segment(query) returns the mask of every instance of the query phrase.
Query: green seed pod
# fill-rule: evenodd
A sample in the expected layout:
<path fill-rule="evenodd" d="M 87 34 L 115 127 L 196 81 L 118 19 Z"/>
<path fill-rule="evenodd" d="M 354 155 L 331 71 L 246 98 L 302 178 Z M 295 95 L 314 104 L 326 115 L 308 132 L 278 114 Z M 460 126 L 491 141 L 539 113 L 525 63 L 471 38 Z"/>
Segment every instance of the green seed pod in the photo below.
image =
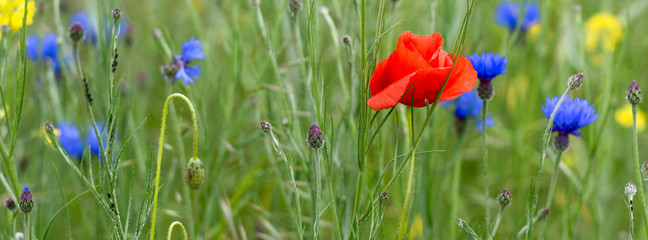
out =
<path fill-rule="evenodd" d="M 204 166 L 200 159 L 196 158 L 192 158 L 186 163 L 185 174 L 184 178 L 187 184 L 191 189 L 196 190 L 204 183 L 205 177 L 205 171 Z"/>

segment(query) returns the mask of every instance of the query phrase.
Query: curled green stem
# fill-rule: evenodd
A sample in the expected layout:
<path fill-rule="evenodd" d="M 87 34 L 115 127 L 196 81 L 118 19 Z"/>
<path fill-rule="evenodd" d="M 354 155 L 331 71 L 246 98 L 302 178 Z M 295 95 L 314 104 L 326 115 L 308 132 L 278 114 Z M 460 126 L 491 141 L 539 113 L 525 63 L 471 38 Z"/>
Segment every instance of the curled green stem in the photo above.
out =
<path fill-rule="evenodd" d="M 188 239 L 187 233 L 184 226 L 181 222 L 177 221 L 174 221 L 169 227 L 168 231 L 167 240 L 170 240 L 173 232 L 174 227 L 177 225 L 181 230 L 183 234 L 183 239 L 186 240 Z"/>
<path fill-rule="evenodd" d="M 151 235 L 150 239 L 154 240 L 155 232 L 155 227 L 157 211 L 157 207 L 159 188 L 159 181 L 161 169 L 162 152 L 164 143 L 164 137 L 166 125 L 166 121 L 168 112 L 169 105 L 172 99 L 178 98 L 184 101 L 188 106 L 190 110 L 193 123 L 194 132 L 193 137 L 193 158 L 197 158 L 198 148 L 198 126 L 197 121 L 196 112 L 192 103 L 187 97 L 182 94 L 178 93 L 174 93 L 167 97 L 163 110 L 163 114 L 162 118 L 158 148 L 157 159 L 157 165 L 155 179 L 154 195 L 153 206 L 152 218 L 151 223 Z"/>

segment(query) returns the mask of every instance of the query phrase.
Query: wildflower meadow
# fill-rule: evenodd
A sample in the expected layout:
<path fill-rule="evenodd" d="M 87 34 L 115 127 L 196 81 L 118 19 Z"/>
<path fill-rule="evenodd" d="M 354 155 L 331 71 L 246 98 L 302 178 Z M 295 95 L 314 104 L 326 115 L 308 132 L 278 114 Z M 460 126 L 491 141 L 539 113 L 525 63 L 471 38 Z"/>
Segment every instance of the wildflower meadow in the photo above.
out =
<path fill-rule="evenodd" d="M 648 1 L 520 0 L 143 0 L 0 0 L 0 201 L 0 240 L 71 239 L 470 239 L 648 239 L 648 153 L 647 116 L 641 88 L 648 88 Z"/>

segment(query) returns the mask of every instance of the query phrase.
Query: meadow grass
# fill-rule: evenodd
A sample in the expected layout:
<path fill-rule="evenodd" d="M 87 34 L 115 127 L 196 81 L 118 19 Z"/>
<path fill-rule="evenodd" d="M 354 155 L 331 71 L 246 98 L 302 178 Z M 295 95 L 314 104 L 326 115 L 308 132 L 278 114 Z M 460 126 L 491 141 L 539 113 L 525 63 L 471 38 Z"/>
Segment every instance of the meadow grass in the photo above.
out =
<path fill-rule="evenodd" d="M 643 178 L 646 134 L 645 103 L 634 104 L 625 111 L 628 84 L 635 78 L 640 86 L 647 86 L 648 23 L 645 19 L 648 5 L 644 0 L 612 1 L 538 1 L 540 21 L 529 30 L 519 23 L 510 30 L 495 23 L 495 12 L 500 1 L 314 0 L 236 0 L 130 1 L 36 0 L 11 8 L 22 23 L 5 22 L 3 4 L 0 0 L 0 24 L 6 24 L 0 42 L 0 198 L 13 201 L 19 209 L 0 209 L 0 239 L 14 238 L 18 233 L 31 239 L 512 239 L 644 239 L 648 237 L 648 215 Z M 438 32 L 445 40 L 442 49 L 456 57 L 491 51 L 507 58 L 506 72 L 491 81 L 496 95 L 484 103 L 478 117 L 456 120 L 453 107 L 442 107 L 437 97 L 421 108 L 400 105 L 377 112 L 369 107 L 371 77 L 379 62 L 389 57 L 404 30 L 423 36 Z M 570 136 L 570 147 L 562 153 L 554 148 L 553 124 L 541 109 L 546 100 L 560 95 L 588 99 L 599 115 L 595 122 L 581 129 L 581 137 Z M 185 67 L 199 65 L 202 72 L 191 84 L 175 78 L 177 63 L 192 36 L 201 43 L 204 59 L 194 59 Z M 29 38 L 35 35 L 43 45 L 48 32 L 58 35 L 53 48 L 58 57 L 59 70 L 47 58 L 30 59 Z M 85 25 L 85 40 L 76 42 L 68 36 L 75 12 L 85 10 L 96 35 Z M 74 125 L 78 153 L 70 150 L 62 122 Z M 35 206 L 28 214 L 21 211 L 24 186 L 28 187 Z M 571 75 L 584 73 L 582 88 L 570 89 L 567 83 Z M 637 196 L 627 197 L 623 189 L 630 181 L 637 185 Z M 510 205 L 500 206 L 502 189 L 510 191 Z M 184 169 L 193 159 L 199 159 L 205 168 Z M 589 21 L 599 13 L 609 13 L 613 20 Z M 323 137 L 315 140 L 309 130 L 315 122 Z M 492 117 L 495 126 L 486 127 L 486 116 Z M 592 41 L 594 29 L 605 29 Z M 477 120 L 482 120 L 484 131 L 477 130 Z M 194 190 L 185 183 L 190 180 L 199 187 Z M 316 140 L 323 142 L 321 148 L 311 145 Z"/>

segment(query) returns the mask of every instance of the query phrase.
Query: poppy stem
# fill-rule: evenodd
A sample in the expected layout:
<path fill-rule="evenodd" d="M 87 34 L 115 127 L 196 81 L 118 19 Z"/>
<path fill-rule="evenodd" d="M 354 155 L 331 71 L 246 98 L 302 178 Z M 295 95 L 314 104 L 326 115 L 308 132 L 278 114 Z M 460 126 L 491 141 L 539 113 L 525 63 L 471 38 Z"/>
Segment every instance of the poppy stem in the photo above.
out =
<path fill-rule="evenodd" d="M 174 221 L 169 227 L 167 236 L 167 240 L 173 239 L 171 238 L 173 231 L 174 227 L 177 225 L 181 230 L 183 234 L 183 239 L 186 240 L 188 239 L 187 233 L 184 226 L 181 222 L 177 221 Z"/>
<path fill-rule="evenodd" d="M 483 105 L 482 112 L 482 138 L 483 144 L 482 148 L 483 170 L 484 184 L 485 202 L 484 204 L 486 212 L 486 224 L 487 228 L 485 229 L 490 229 L 490 213 L 489 202 L 490 198 L 489 189 L 488 164 L 488 155 L 487 138 L 486 119 L 488 100 L 484 99 L 482 101 Z"/>
<path fill-rule="evenodd" d="M 413 141 L 412 144 L 412 152 L 411 156 L 409 172 L 405 198 L 401 215 L 399 232 L 398 233 L 398 239 L 401 240 L 404 234 L 407 229 L 407 214 L 409 207 L 412 190 L 413 181 L 415 168 L 415 150 L 416 148 Z M 413 107 L 410 107 L 410 113 L 408 120 L 410 131 L 409 130 L 410 139 L 413 139 L 414 135 L 413 130 Z"/>
<path fill-rule="evenodd" d="M 646 201 L 646 197 L 643 185 L 644 180 L 641 171 L 641 166 L 639 161 L 638 146 L 637 120 L 637 105 L 632 103 L 633 132 L 633 149 L 635 165 L 635 168 L 637 176 L 637 181 L 638 194 L 641 201 L 646 221 L 644 221 L 645 226 L 645 230 L 648 236 L 648 210 Z"/>
<path fill-rule="evenodd" d="M 198 127 L 196 113 L 195 109 L 191 101 L 185 96 L 179 93 L 174 93 L 167 97 L 164 107 L 161 125 L 159 142 L 158 146 L 157 163 L 154 190 L 153 209 L 151 223 L 151 235 L 150 239 L 154 240 L 155 232 L 155 227 L 157 211 L 157 207 L 159 188 L 159 181 L 161 169 L 161 163 L 163 150 L 165 129 L 166 129 L 166 120 L 167 118 L 169 105 L 172 99 L 179 98 L 183 100 L 188 106 L 191 112 L 192 119 L 193 123 L 194 132 L 193 141 L 193 158 L 197 158 L 198 146 Z"/>

